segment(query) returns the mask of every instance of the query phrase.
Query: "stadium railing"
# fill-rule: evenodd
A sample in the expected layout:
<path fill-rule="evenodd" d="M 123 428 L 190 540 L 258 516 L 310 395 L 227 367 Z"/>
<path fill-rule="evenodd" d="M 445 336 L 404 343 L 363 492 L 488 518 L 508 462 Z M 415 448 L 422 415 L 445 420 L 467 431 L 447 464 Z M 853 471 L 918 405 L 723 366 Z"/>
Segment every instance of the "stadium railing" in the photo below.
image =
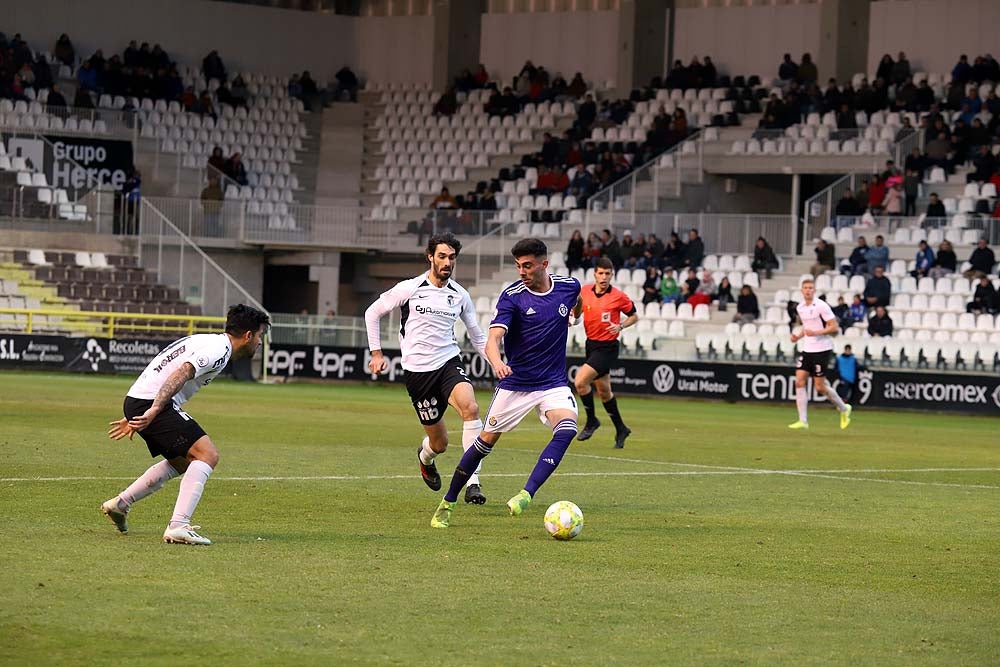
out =
<path fill-rule="evenodd" d="M 42 104 L 45 110 L 41 113 L 15 115 L 11 113 L 0 115 L 0 127 L 52 134 L 130 140 L 137 146 L 141 124 L 138 112 L 98 108 L 92 109 L 72 107 L 52 107 Z M 44 119 L 45 127 L 37 127 L 38 119 Z M 24 118 L 33 118 L 31 126 L 25 124 Z"/>
<path fill-rule="evenodd" d="M 160 315 L 118 312 L 79 311 L 62 309 L 24 309 L 0 308 L 0 329 L 10 329 L 25 333 L 64 333 L 112 338 L 116 336 L 155 336 L 159 334 L 171 337 L 216 332 L 225 321 L 224 317 Z"/>
<path fill-rule="evenodd" d="M 702 132 L 698 131 L 685 139 L 633 170 L 627 175 L 591 196 L 588 201 L 588 211 L 608 213 L 612 225 L 624 216 L 633 217 L 638 210 L 643 210 L 637 203 L 637 191 L 640 183 L 651 183 L 654 208 L 645 208 L 654 211 L 658 209 L 658 201 L 661 196 L 679 196 L 681 192 L 684 168 L 681 163 L 681 158 L 685 155 L 691 155 L 692 145 L 698 162 L 696 175 L 700 183 L 703 176 L 702 163 L 704 153 Z M 672 169 L 671 179 L 665 180 L 661 177 L 660 169 Z"/>
<path fill-rule="evenodd" d="M 149 198 L 140 201 L 137 252 L 140 266 L 155 274 L 157 283 L 178 287 L 182 299 L 190 304 L 200 306 L 203 315 L 223 316 L 231 305 L 241 302 L 263 310 L 263 305 L 211 258 L 180 229 Z"/>

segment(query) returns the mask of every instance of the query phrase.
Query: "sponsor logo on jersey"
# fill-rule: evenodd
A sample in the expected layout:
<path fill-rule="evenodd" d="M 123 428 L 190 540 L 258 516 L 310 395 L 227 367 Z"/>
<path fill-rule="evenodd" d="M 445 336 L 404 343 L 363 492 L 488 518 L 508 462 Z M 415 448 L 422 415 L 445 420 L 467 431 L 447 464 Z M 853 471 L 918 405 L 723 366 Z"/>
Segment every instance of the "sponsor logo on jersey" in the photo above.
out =
<path fill-rule="evenodd" d="M 163 358 L 159 365 L 153 368 L 153 371 L 160 372 L 171 362 L 184 353 L 186 349 L 186 345 L 181 345 Z"/>
<path fill-rule="evenodd" d="M 560 304 L 558 312 L 559 312 L 560 316 L 565 317 L 567 316 L 569 311 L 568 307 L 564 304 Z"/>
<path fill-rule="evenodd" d="M 435 308 L 431 306 L 423 306 L 418 304 L 414 309 L 419 314 L 449 316 L 454 316 L 453 312 L 449 310 Z"/>
<path fill-rule="evenodd" d="M 202 368 L 206 367 L 209 362 L 209 357 L 202 355 L 197 358 L 197 365 Z"/>

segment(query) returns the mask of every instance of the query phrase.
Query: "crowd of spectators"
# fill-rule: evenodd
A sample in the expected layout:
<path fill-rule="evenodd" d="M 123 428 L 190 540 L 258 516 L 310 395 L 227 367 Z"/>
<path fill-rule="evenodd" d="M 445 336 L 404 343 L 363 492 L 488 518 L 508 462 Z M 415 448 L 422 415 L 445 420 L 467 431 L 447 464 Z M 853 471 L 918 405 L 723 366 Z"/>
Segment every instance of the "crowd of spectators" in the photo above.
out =
<path fill-rule="evenodd" d="M 311 111 L 330 106 L 334 101 L 343 101 L 345 94 L 349 102 L 357 102 L 357 97 L 360 86 L 359 80 L 354 72 L 348 66 L 344 66 L 335 75 L 333 81 L 322 87 L 314 80 L 310 71 L 306 70 L 299 74 L 293 74 L 289 80 L 287 86 L 289 97 L 300 100 L 307 111 Z"/>

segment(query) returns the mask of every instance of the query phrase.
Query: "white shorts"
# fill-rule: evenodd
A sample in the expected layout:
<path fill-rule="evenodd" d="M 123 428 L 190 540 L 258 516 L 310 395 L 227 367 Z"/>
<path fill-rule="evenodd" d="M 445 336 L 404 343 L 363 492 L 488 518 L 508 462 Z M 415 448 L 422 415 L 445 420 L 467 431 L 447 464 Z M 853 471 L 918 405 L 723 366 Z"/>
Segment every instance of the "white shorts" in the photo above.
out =
<path fill-rule="evenodd" d="M 498 388 L 495 393 L 484 420 L 484 431 L 499 433 L 511 431 L 518 425 L 531 409 L 535 408 L 541 421 L 547 424 L 545 414 L 551 410 L 570 410 L 576 417 L 578 413 L 576 401 L 572 391 L 567 387 L 558 387 L 547 390 L 527 392 L 514 391 Z"/>

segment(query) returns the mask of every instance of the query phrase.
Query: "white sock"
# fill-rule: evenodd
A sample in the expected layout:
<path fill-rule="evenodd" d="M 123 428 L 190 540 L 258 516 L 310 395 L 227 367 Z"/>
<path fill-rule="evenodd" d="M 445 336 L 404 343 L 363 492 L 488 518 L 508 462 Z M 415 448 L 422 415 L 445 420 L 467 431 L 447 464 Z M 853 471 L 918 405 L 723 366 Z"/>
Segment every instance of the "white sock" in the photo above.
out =
<path fill-rule="evenodd" d="M 824 392 L 827 398 L 831 401 L 838 411 L 843 412 L 847 410 L 844 402 L 834 389 L 830 386 L 826 385 Z"/>
<path fill-rule="evenodd" d="M 483 425 L 481 420 L 477 419 L 476 420 L 463 422 L 463 434 L 462 438 L 463 446 L 463 451 L 467 451 L 471 447 L 482 430 Z M 467 485 L 480 485 L 479 476 L 482 465 L 481 460 L 475 472 L 468 478 Z"/>
<path fill-rule="evenodd" d="M 182 479 L 173 515 L 168 526 L 174 528 L 190 524 L 192 516 L 200 500 L 205 484 L 213 470 L 211 466 L 202 461 L 197 460 L 190 463 Z"/>
<path fill-rule="evenodd" d="M 434 460 L 438 453 L 431 449 L 429 437 L 425 436 L 422 441 L 421 449 L 419 455 L 420 461 L 425 465 L 430 465 Z"/>
<path fill-rule="evenodd" d="M 119 508 L 124 511 L 128 509 L 133 503 L 159 490 L 165 483 L 179 474 L 177 470 L 166 460 L 162 460 L 148 468 L 145 472 L 124 490 L 119 496 Z"/>
<path fill-rule="evenodd" d="M 808 423 L 807 411 L 808 405 L 808 400 L 807 389 L 803 387 L 804 388 L 796 388 L 796 402 L 800 421 L 804 423 Z"/>

